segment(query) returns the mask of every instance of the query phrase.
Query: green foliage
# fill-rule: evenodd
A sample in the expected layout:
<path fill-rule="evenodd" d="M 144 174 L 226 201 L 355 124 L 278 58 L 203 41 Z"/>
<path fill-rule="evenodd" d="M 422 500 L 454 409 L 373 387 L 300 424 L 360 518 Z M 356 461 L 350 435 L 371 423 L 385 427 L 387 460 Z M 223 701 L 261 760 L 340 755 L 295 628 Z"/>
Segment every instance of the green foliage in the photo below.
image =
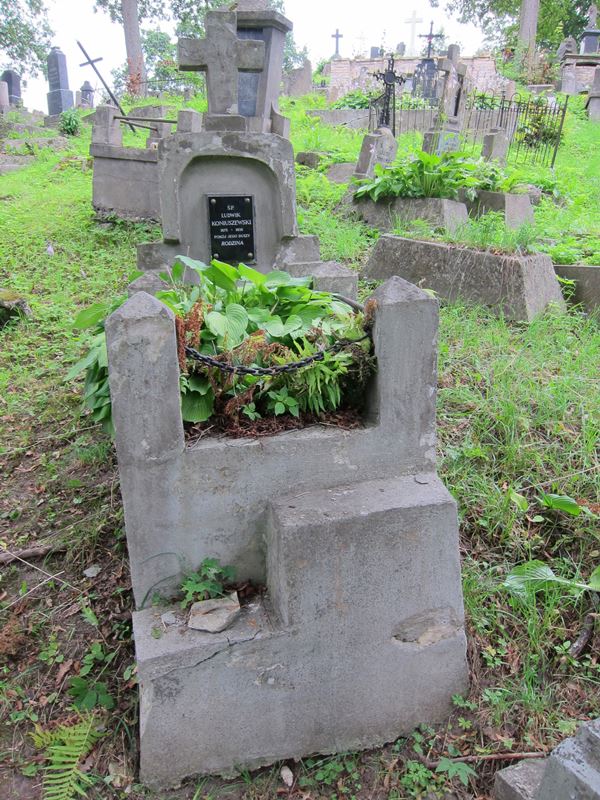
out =
<path fill-rule="evenodd" d="M 46 59 L 51 43 L 52 32 L 49 26 L 45 0 L 0 0 L 0 72 L 6 67 L 14 67 L 19 74 L 28 73 L 33 76 L 46 70 Z"/>
<path fill-rule="evenodd" d="M 463 154 L 450 152 L 439 155 L 422 151 L 418 151 L 411 156 L 403 158 L 399 163 L 387 168 L 376 164 L 374 178 L 361 181 L 355 195 L 356 199 L 368 197 L 375 201 L 398 197 L 419 198 L 456 198 L 461 188 L 470 199 L 475 199 L 478 190 L 486 189 L 496 191 L 507 186 L 508 179 L 497 166 L 483 161 L 469 158 Z"/>
<path fill-rule="evenodd" d="M 225 587 L 235 579 L 235 569 L 231 566 L 222 566 L 217 559 L 207 558 L 202 561 L 197 571 L 187 574 L 181 586 L 184 596 L 180 607 L 185 608 L 197 601 L 215 598 L 223 597 L 226 591 Z"/>
<path fill-rule="evenodd" d="M 458 760 L 454 760 L 446 757 L 442 757 L 436 769 L 436 773 L 441 773 L 446 775 L 449 780 L 456 778 L 466 787 L 469 783 L 469 778 L 478 776 L 476 771 L 466 763 Z"/>
<path fill-rule="evenodd" d="M 350 92 L 341 97 L 339 100 L 331 104 L 331 109 L 365 109 L 369 108 L 371 102 L 378 96 L 377 92 L 366 93 L 358 89 Z"/>
<path fill-rule="evenodd" d="M 79 112 L 75 109 L 67 109 L 60 114 L 59 125 L 58 125 L 60 133 L 66 136 L 78 136 L 81 130 L 81 120 Z"/>
<path fill-rule="evenodd" d="M 93 714 L 82 716 L 79 722 L 69 726 L 61 725 L 52 731 L 44 730 L 39 725 L 35 725 L 35 731 L 30 734 L 36 748 L 43 749 L 47 763 L 44 768 L 43 788 L 44 792 L 44 800 L 73 800 L 77 797 L 84 797 L 93 781 L 81 769 L 81 763 L 104 734 L 99 728 L 99 721 Z"/>
<path fill-rule="evenodd" d="M 515 567 L 506 578 L 502 585 L 507 591 L 520 598 L 524 598 L 528 595 L 546 591 L 553 586 L 561 586 L 569 593 L 579 594 L 587 591 L 600 592 L 600 566 L 593 571 L 587 584 L 576 580 L 557 576 L 549 566 L 540 560 L 532 560 Z"/>
<path fill-rule="evenodd" d="M 183 322 L 185 343 L 208 355 L 219 355 L 230 364 L 244 366 L 276 366 L 313 355 L 341 338 L 355 340 L 363 337 L 362 316 L 327 292 L 318 292 L 310 288 L 308 278 L 293 279 L 288 273 L 275 271 L 265 275 L 243 264 L 236 267 L 214 260 L 208 265 L 180 256 L 171 271 L 161 276 L 171 287 L 156 294 Z M 299 409 L 318 412 L 338 408 L 344 399 L 340 381 L 355 361 L 352 388 L 356 395 L 356 378 L 363 387 L 370 373 L 369 343 L 365 340 L 348 351 L 324 354 L 323 359 L 289 374 L 257 376 L 225 373 L 215 368 L 208 369 L 190 360 L 180 379 L 183 420 L 190 423 L 206 422 L 216 412 L 235 417 L 252 402 L 254 420 L 266 414 L 298 416 Z M 112 303 L 97 303 L 81 312 L 73 324 L 78 329 L 93 328 L 90 351 L 68 373 L 67 380 L 71 380 L 85 370 L 84 405 L 91 409 L 93 421 L 102 423 L 107 432 L 112 433 L 111 408 L 104 329 L 105 317 L 121 305 L 125 298 L 120 296 Z M 189 285 L 184 282 L 186 269 L 196 274 L 199 284 Z"/>

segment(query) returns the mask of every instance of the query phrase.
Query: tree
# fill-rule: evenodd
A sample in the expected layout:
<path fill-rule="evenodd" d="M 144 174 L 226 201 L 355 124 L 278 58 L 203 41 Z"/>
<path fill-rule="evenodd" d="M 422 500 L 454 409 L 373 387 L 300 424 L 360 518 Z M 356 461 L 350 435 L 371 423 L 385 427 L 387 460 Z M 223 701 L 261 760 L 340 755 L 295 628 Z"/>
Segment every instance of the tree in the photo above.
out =
<path fill-rule="evenodd" d="M 125 39 L 129 78 L 128 83 L 129 93 L 134 96 L 147 96 L 147 79 L 142 48 L 141 35 L 139 20 L 138 0 L 121 0 L 121 13 Z"/>
<path fill-rule="evenodd" d="M 0 56 L 2 69 L 12 67 L 19 73 L 34 76 L 46 70 L 46 58 L 51 45 L 52 30 L 49 25 L 44 0 L 0 0 Z"/>
<path fill-rule="evenodd" d="M 519 19 L 521 7 L 521 0 L 449 0 L 445 7 L 448 12 L 457 17 L 460 22 L 475 24 L 483 30 L 488 43 L 504 47 L 516 47 L 519 39 Z M 565 36 L 580 38 L 586 26 L 587 10 L 591 0 L 540 0 L 536 40 L 538 46 L 555 49 Z M 430 0 L 432 6 L 436 7 L 440 4 L 438 0 Z"/>

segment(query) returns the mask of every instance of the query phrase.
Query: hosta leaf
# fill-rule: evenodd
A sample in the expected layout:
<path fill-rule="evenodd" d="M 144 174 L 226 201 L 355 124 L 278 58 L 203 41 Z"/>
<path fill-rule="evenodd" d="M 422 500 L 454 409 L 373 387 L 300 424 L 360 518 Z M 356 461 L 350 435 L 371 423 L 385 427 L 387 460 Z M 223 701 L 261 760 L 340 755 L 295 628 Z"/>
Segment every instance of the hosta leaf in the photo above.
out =
<path fill-rule="evenodd" d="M 291 315 L 284 324 L 279 316 L 272 316 L 271 319 L 263 324 L 263 328 L 273 337 L 283 337 L 295 331 L 298 331 L 304 327 L 304 324 L 301 318 L 297 315 Z"/>
<path fill-rule="evenodd" d="M 94 326 L 103 319 L 107 315 L 109 308 L 108 303 L 96 303 L 83 310 L 76 316 L 72 326 L 77 329 L 86 329 Z"/>
<path fill-rule="evenodd" d="M 202 395 L 206 394 L 211 388 L 210 380 L 206 376 L 194 373 L 189 376 L 188 381 L 188 385 L 190 390 L 197 392 Z"/>
<path fill-rule="evenodd" d="M 206 421 L 212 415 L 214 408 L 214 394 L 212 390 L 202 394 L 196 391 L 189 391 L 181 397 L 182 416 L 184 421 L 194 423 Z"/>
<path fill-rule="evenodd" d="M 255 285 L 259 286 L 265 283 L 266 278 L 265 274 L 261 273 L 254 269 L 243 264 L 239 264 L 238 268 L 240 276 L 244 279 L 249 281 Z"/>

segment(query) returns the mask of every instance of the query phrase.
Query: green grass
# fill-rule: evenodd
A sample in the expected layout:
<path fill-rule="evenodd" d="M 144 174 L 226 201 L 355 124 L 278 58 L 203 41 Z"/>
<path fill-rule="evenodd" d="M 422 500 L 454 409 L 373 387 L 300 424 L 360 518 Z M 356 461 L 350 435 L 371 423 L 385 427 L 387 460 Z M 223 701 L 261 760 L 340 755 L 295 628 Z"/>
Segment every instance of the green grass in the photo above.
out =
<path fill-rule="evenodd" d="M 438 421 L 440 472 L 458 503 L 473 686 L 469 700 L 458 700 L 450 723 L 370 753 L 306 760 L 293 771 L 312 798 L 330 798 L 336 789 L 349 798 L 418 796 L 419 787 L 450 791 L 454 786 L 419 762 L 419 747 L 437 758 L 459 752 L 489 752 L 550 747 L 573 730 L 577 720 L 600 713 L 600 674 L 592 650 L 573 660 L 564 644 L 578 636 L 586 601 L 555 589 L 523 604 L 501 591 L 502 580 L 514 565 L 533 557 L 546 561 L 561 575 L 586 579 L 600 560 L 598 522 L 587 515 L 572 517 L 540 507 L 540 491 L 566 494 L 592 507 L 600 495 L 598 452 L 600 419 L 598 319 L 577 313 L 549 313 L 529 325 L 509 323 L 479 308 L 443 304 L 440 315 Z M 105 777 L 108 762 L 121 762 L 133 777 L 136 707 L 134 681 L 123 676 L 132 657 L 127 616 L 130 603 L 117 476 L 111 442 L 80 413 L 79 385 L 64 383 L 64 374 L 81 353 L 86 337 L 72 330 L 72 320 L 81 307 L 121 292 L 135 266 L 135 244 L 159 237 L 156 226 L 95 223 L 91 206 L 91 171 L 84 168 L 90 132 L 71 142 L 70 154 L 40 153 L 31 167 L 0 179 L 0 286 L 25 293 L 34 316 L 0 330 L 0 543 L 17 548 L 49 538 L 67 545 L 66 556 L 41 566 L 60 572 L 74 590 L 56 580 L 35 591 L 17 618 L 28 634 L 21 647 L 24 661 L 0 665 L 0 694 L 4 694 L 7 737 L 0 736 L 0 759 L 9 762 L 20 745 L 19 766 L 36 766 L 26 736 L 35 715 L 43 725 L 67 718 L 70 699 L 64 686 L 55 689 L 58 665 L 39 659 L 53 644 L 66 659 L 81 660 L 93 640 L 120 654 L 102 676 L 118 701 L 94 767 Z M 590 147 L 599 127 L 572 116 L 554 180 L 570 200 L 563 208 L 547 200 L 535 211 L 538 241 L 565 241 L 566 231 L 579 244 L 597 236 L 600 161 Z M 323 173 L 299 168 L 297 186 L 300 230 L 320 235 L 323 256 L 360 269 L 378 233 L 348 217 L 341 203 L 345 188 L 330 184 Z M 196 797 L 275 798 L 281 783 L 278 767 L 255 774 L 245 773 L 234 782 L 204 781 L 183 794 L 161 795 L 160 800 Z M 302 121 L 302 102 L 293 107 L 292 137 L 297 147 L 315 138 L 331 148 L 331 157 L 357 155 L 360 138 L 350 131 L 322 130 Z M 0 609 L 36 585 L 36 571 L 14 566 L 2 572 L 0 591 L 8 591 Z M 91 582 L 81 576 L 83 566 L 102 564 L 100 576 Z M 98 629 L 78 611 L 82 602 L 103 621 Z M 474 791 L 489 792 L 489 773 L 481 768 Z M 99 783 L 103 798 L 117 798 L 121 791 Z M 514 492 L 528 499 L 526 513 L 514 502 Z M 138 147 L 146 133 L 126 135 Z M 131 798 L 147 796 L 133 785 Z"/>

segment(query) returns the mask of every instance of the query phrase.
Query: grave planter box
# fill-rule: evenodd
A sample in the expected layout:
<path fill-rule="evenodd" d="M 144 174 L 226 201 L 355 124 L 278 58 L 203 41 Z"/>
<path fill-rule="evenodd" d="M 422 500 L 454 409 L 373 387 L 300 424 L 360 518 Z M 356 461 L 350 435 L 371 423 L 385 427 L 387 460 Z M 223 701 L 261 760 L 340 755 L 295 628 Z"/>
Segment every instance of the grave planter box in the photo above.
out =
<path fill-rule="evenodd" d="M 441 721 L 451 709 L 451 696 L 467 689 L 467 673 L 455 503 L 435 473 L 435 404 L 438 301 L 396 276 L 377 289 L 373 336 L 378 368 L 369 393 L 364 428 L 348 430 L 316 426 L 257 439 L 206 438 L 187 446 L 181 416 L 175 327 L 172 313 L 151 295 L 139 290 L 108 319 L 106 326 L 113 414 L 136 611 L 133 616 L 140 689 L 141 780 L 154 787 L 169 786 L 192 774 L 229 773 L 315 753 L 332 753 L 379 745 L 411 731 L 417 724 Z M 231 627 L 215 635 L 161 622 L 165 609 L 147 608 L 154 593 L 174 596 L 185 568 L 195 568 L 207 556 L 236 567 L 238 580 L 251 579 L 266 586 L 267 592 L 246 606 Z"/>
<path fill-rule="evenodd" d="M 541 254 L 524 256 L 496 254 L 442 243 L 416 240 L 386 234 L 378 240 L 365 269 L 365 277 L 384 280 L 395 274 L 424 288 L 431 288 L 443 299 L 465 301 L 489 306 L 503 313 L 508 319 L 530 321 L 552 304 L 564 309 L 565 304 L 549 257 Z"/>
<path fill-rule="evenodd" d="M 576 304 L 581 304 L 586 311 L 591 313 L 600 307 L 600 266 L 581 264 L 579 265 L 554 265 L 554 269 L 557 276 L 575 281 L 575 288 L 570 301 Z"/>
<path fill-rule="evenodd" d="M 534 215 L 530 197 L 527 193 L 522 194 L 485 191 L 479 191 L 475 201 L 467 199 L 463 191 L 459 194 L 465 203 L 470 216 L 477 217 L 489 212 L 501 212 L 504 216 L 505 225 L 509 228 L 518 228 L 524 224 L 534 224 Z"/>
<path fill-rule="evenodd" d="M 383 231 L 389 231 L 394 228 L 397 219 L 403 222 L 408 222 L 419 219 L 424 220 L 435 228 L 444 228 L 452 232 L 468 221 L 467 207 L 463 202 L 441 198 L 397 198 L 390 200 L 381 200 L 376 202 L 367 197 L 355 200 L 353 207 L 360 218 L 369 225 Z"/>

